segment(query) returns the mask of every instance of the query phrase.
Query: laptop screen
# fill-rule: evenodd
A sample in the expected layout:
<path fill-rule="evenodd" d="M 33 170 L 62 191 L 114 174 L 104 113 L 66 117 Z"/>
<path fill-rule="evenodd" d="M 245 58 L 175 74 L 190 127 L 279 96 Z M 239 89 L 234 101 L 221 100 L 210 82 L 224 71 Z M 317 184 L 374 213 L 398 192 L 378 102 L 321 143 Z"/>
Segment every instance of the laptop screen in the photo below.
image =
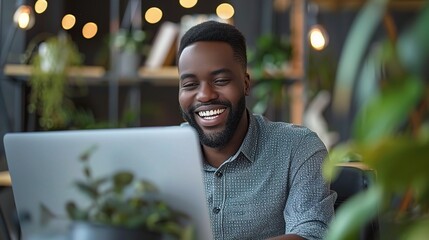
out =
<path fill-rule="evenodd" d="M 11 133 L 6 134 L 4 140 L 7 162 L 12 181 L 13 192 L 21 226 L 23 239 L 29 239 L 34 235 L 56 232 L 63 232 L 69 223 L 66 219 L 65 204 L 71 200 L 80 204 L 87 204 L 88 198 L 77 189 L 73 182 L 85 178 L 79 158 L 83 152 L 94 146 L 95 148 L 90 157 L 89 163 L 93 176 L 105 176 L 121 170 L 132 172 L 136 178 L 148 180 L 157 186 L 162 198 L 174 209 L 181 211 L 190 216 L 197 232 L 197 239 L 212 239 L 211 230 L 202 177 L 201 151 L 197 136 L 193 129 L 189 127 L 171 126 L 173 127 L 155 127 L 112 129 Z M 49 217 L 56 219 L 49 223 Z"/>

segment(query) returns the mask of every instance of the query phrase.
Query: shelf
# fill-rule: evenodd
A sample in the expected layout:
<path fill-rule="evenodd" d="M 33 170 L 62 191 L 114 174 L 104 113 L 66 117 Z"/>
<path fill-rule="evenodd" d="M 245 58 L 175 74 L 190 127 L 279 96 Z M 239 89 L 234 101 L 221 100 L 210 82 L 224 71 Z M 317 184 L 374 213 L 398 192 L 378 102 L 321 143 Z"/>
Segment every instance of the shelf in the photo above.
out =
<path fill-rule="evenodd" d="M 178 86 L 178 74 L 177 67 L 173 66 L 168 67 L 156 68 L 149 68 L 143 67 L 139 68 L 138 73 L 135 77 L 119 77 L 119 84 L 133 84 L 141 82 L 148 82 L 155 85 L 166 86 Z M 77 78 L 84 78 L 86 84 L 99 84 L 108 82 L 108 72 L 103 67 L 97 66 L 82 66 L 80 67 L 72 67 L 69 72 L 70 80 L 69 78 L 70 83 L 75 83 Z M 7 64 L 4 69 L 5 76 L 28 78 L 32 72 L 32 68 L 30 65 L 16 64 Z"/>
<path fill-rule="evenodd" d="M 100 78 L 104 76 L 106 71 L 103 67 L 93 66 L 83 66 L 81 67 L 75 67 L 71 68 L 69 73 L 71 77 L 76 77 L 78 76 L 88 78 Z M 30 76 L 32 72 L 32 68 L 30 65 L 16 64 L 7 64 L 4 69 L 4 74 L 7 76 L 26 77 Z"/>

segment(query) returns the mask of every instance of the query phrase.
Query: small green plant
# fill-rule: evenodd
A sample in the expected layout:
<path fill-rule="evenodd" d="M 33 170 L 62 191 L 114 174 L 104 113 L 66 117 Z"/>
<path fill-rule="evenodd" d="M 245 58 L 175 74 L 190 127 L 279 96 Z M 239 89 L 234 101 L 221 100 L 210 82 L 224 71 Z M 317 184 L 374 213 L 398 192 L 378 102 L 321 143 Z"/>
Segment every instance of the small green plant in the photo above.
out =
<path fill-rule="evenodd" d="M 113 37 L 112 42 L 112 46 L 122 51 L 134 53 L 138 53 L 142 54 L 145 49 L 146 42 L 145 41 L 147 37 L 145 32 L 142 30 L 136 30 L 120 29 Z"/>
<path fill-rule="evenodd" d="M 158 199 L 158 191 L 155 185 L 147 180 L 135 178 L 132 172 L 128 171 L 119 171 L 110 176 L 100 177 L 94 177 L 89 164 L 91 154 L 97 149 L 95 145 L 86 151 L 80 156 L 80 160 L 83 164 L 84 180 L 80 180 L 73 182 L 80 192 L 90 199 L 90 204 L 86 207 L 78 207 L 75 202 L 69 201 L 66 205 L 66 210 L 69 218 L 76 221 L 84 221 L 106 225 L 122 227 L 170 235 L 176 239 L 193 239 L 193 228 L 191 224 L 186 224 L 188 219 L 187 215 L 168 206 L 166 202 Z"/>
<path fill-rule="evenodd" d="M 265 114 L 270 105 L 274 105 L 276 112 L 283 102 L 283 87 L 286 74 L 290 67 L 290 61 L 292 57 L 292 46 L 288 37 L 281 37 L 271 34 L 261 35 L 257 40 L 256 46 L 248 51 L 249 64 L 252 80 L 254 80 L 252 88 L 252 96 L 255 101 L 252 107 L 252 111 L 256 113 Z"/>
<path fill-rule="evenodd" d="M 63 129 L 68 123 L 70 113 L 74 108 L 72 101 L 70 99 L 70 89 L 67 84 L 68 70 L 74 66 L 81 66 L 83 59 L 77 48 L 77 47 L 68 35 L 63 33 L 57 36 L 50 37 L 40 44 L 38 51 L 31 60 L 32 72 L 29 83 L 31 88 L 30 101 L 28 108 L 29 112 L 37 116 L 40 127 L 47 130 L 52 129 Z"/>
<path fill-rule="evenodd" d="M 287 70 L 289 66 L 289 62 L 292 56 L 292 46 L 288 37 L 279 37 L 275 35 L 271 34 L 267 34 L 261 36 L 257 39 L 256 46 L 248 51 L 249 60 L 249 64 L 251 68 L 252 75 L 258 80 L 268 79 L 275 78 L 284 78 Z"/>

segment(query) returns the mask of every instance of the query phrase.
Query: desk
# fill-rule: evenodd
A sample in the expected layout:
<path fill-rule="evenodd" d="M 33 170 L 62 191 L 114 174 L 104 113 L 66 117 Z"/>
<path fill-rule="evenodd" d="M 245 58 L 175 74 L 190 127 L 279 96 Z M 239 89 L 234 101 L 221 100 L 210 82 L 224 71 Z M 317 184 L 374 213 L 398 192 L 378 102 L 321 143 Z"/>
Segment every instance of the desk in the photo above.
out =
<path fill-rule="evenodd" d="M 118 94 L 117 90 L 119 85 L 129 85 L 130 87 L 128 98 L 133 109 L 140 109 L 140 84 L 144 82 L 159 86 L 178 86 L 178 74 L 177 67 L 173 66 L 158 68 L 154 68 L 140 67 L 137 71 L 136 76 L 126 77 L 115 76 L 115 74 L 107 71 L 102 66 L 83 66 L 79 67 L 74 67 L 69 69 L 69 84 L 75 84 L 79 79 L 84 81 L 78 81 L 87 85 L 98 85 L 109 84 L 109 90 L 108 96 L 109 100 L 109 120 L 112 122 L 117 122 L 118 116 Z M 13 81 L 14 84 L 19 84 L 19 85 L 15 94 L 14 113 L 14 122 L 17 127 L 14 127 L 14 131 L 21 131 L 22 129 L 23 110 L 22 99 L 22 86 L 25 85 L 32 73 L 32 69 L 31 65 L 17 64 L 6 64 L 4 70 L 4 75 L 10 77 Z"/>
<path fill-rule="evenodd" d="M 1 233 L 0 236 L 3 236 L 3 238 L 10 239 L 10 234 L 6 220 L 3 212 L 0 205 L 0 229 Z M 0 190 L 3 190 L 3 188 L 10 187 L 11 187 L 12 184 L 9 172 L 5 171 L 1 171 L 3 172 L 0 172 Z"/>
<path fill-rule="evenodd" d="M 8 171 L 4 171 L 0 172 L 0 188 L 5 187 L 10 187 L 12 184 L 10 175 Z"/>

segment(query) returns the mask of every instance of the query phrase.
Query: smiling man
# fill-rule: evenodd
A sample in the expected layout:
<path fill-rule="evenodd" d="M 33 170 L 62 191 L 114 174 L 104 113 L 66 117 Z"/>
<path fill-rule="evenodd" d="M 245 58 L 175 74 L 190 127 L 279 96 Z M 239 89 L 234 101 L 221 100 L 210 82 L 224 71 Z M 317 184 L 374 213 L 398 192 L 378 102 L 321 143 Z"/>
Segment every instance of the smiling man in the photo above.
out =
<path fill-rule="evenodd" d="M 327 152 L 325 147 L 315 133 L 306 128 L 282 122 L 272 122 L 260 115 L 252 114 L 246 107 L 246 98 L 249 94 L 250 77 L 247 71 L 247 60 L 245 39 L 241 32 L 232 25 L 212 21 L 208 21 L 193 27 L 184 34 L 180 42 L 177 60 L 180 80 L 179 91 L 179 101 L 183 116 L 189 125 L 197 130 L 201 144 L 204 160 L 203 164 L 207 203 L 209 207 L 214 239 L 322 239 L 334 212 L 333 207 L 336 195 L 322 177 L 321 166 Z"/>

